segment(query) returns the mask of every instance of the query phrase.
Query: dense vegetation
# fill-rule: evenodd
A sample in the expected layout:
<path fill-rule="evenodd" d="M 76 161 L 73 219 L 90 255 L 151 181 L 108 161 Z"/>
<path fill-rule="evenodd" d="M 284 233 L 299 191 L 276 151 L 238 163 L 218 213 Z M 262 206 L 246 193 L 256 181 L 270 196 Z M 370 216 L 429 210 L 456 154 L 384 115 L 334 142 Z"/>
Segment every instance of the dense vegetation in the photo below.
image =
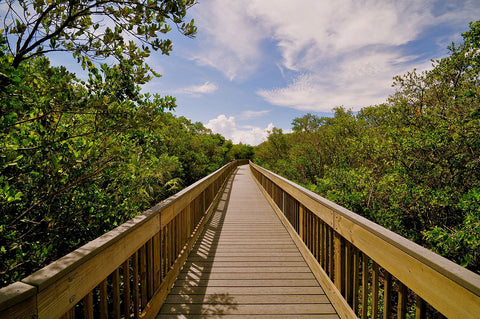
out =
<path fill-rule="evenodd" d="M 195 33 L 193 22 L 184 22 L 186 10 L 193 4 L 193 0 L 133 1 L 21 1 L 10 1 L 0 41 L 0 287 L 16 281 L 120 224 L 235 158 L 252 158 L 254 149 L 247 145 L 234 145 L 223 137 L 190 120 L 173 116 L 169 111 L 175 108 L 175 98 L 141 93 L 140 86 L 158 74 L 145 63 L 151 49 L 167 54 L 172 48 L 171 40 L 158 38 L 174 25 L 188 37 Z M 258 163 L 304 185 L 328 198 L 473 270 L 480 272 L 480 22 L 475 22 L 464 36 L 464 42 L 460 46 L 451 45 L 449 57 L 435 62 L 433 69 L 425 73 L 412 72 L 394 80 L 398 91 L 384 104 L 365 108 L 356 114 L 337 107 L 333 118 L 322 118 L 309 114 L 293 121 L 293 133 L 287 134 L 275 128 L 266 142 L 255 149 L 255 158 Z M 65 67 L 52 67 L 44 54 L 53 51 L 71 51 L 88 75 L 82 80 Z M 98 15 L 110 22 L 100 25 L 92 15 Z M 107 58 L 108 64 L 95 63 L 95 58 Z"/>
<path fill-rule="evenodd" d="M 257 147 L 255 153 L 256 162 L 290 179 L 294 180 L 329 199 L 342 205 L 470 269 L 480 273 L 480 21 L 470 24 L 470 30 L 463 34 L 463 43 L 449 47 L 450 53 L 448 57 L 435 61 L 431 70 L 420 73 L 415 70 L 395 79 L 396 92 L 382 105 L 366 107 L 357 113 L 336 107 L 334 117 L 320 117 L 310 114 L 293 120 L 293 133 L 285 134 L 279 129 L 274 129 L 266 142 Z"/>
<path fill-rule="evenodd" d="M 166 33 L 170 28 L 166 21 L 170 19 L 186 36 L 195 33 L 194 23 L 183 23 L 185 11 L 194 1 L 125 1 L 83 2 L 48 1 L 20 1 L 20 6 L 11 5 L 11 12 L 24 10 L 23 21 L 13 21 L 0 36 L 0 287 L 16 281 L 120 224 L 235 158 L 251 151 L 251 147 L 236 145 L 199 124 L 182 117 L 178 118 L 169 113 L 175 106 L 175 98 L 141 93 L 140 87 L 156 73 L 144 63 L 150 47 L 168 54 L 172 44 L 169 39 L 157 39 L 157 32 Z M 44 52 L 68 50 L 78 59 L 88 76 L 83 81 L 64 67 L 51 67 Z M 102 13 L 117 25 L 112 28 L 95 24 L 92 15 Z M 138 42 L 124 41 L 122 30 L 136 36 Z M 95 58 L 111 57 L 109 64 L 93 63 Z M 133 28 L 136 24 L 144 25 L 143 29 Z"/>

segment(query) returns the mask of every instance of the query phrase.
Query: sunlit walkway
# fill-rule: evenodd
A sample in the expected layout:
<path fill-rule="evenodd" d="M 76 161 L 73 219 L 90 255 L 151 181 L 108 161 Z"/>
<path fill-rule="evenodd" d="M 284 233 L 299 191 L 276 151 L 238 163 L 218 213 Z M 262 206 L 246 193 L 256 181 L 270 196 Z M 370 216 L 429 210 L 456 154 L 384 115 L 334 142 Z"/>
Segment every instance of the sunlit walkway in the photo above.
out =
<path fill-rule="evenodd" d="M 157 318 L 212 318 L 221 316 L 239 318 L 251 317 L 288 318 L 338 318 L 335 311 L 286 230 L 254 181 L 248 165 L 240 167 L 235 175 L 234 180 L 230 180 L 217 209 L 195 246 Z"/>

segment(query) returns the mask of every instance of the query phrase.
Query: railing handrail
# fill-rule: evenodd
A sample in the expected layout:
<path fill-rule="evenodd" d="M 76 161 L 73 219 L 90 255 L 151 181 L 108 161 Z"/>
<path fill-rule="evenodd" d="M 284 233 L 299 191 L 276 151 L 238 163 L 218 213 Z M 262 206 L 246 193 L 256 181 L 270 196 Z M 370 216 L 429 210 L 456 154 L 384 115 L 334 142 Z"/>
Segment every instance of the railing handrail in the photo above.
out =
<path fill-rule="evenodd" d="M 119 254 L 125 256 L 116 258 L 117 262 L 105 265 L 102 272 L 108 274 L 120 266 L 125 258 L 128 259 L 132 251 L 136 251 L 143 245 L 155 234 L 159 232 L 162 226 L 161 214 L 167 210 L 180 212 L 194 199 L 204 191 L 224 173 L 245 162 L 246 161 L 233 161 L 156 205 L 137 216 L 59 259 L 25 278 L 20 281 L 0 289 L 0 318 L 3 318 L 3 311 L 30 298 L 35 297 L 43 291 L 61 282 L 65 285 L 76 285 L 76 270 L 117 244 L 124 240 L 128 237 L 128 251 L 122 251 L 122 247 L 116 248 Z M 84 296 L 76 296 L 72 295 L 69 302 L 77 301 Z M 99 284 L 98 280 L 88 285 L 95 286 Z M 168 218 L 170 220 L 176 216 L 172 213 Z"/>
<path fill-rule="evenodd" d="M 326 199 L 321 196 L 298 185 L 293 182 L 258 165 L 250 163 L 251 167 L 266 177 L 274 184 L 282 189 L 317 216 L 352 244 L 374 260 L 434 307 L 443 313 L 453 313 L 446 310 L 450 305 L 442 304 L 430 296 L 431 292 L 438 287 L 449 288 L 444 291 L 437 291 L 437 294 L 449 294 L 451 299 L 460 297 L 454 294 L 459 293 L 470 301 L 476 301 L 476 305 L 472 303 L 480 312 L 480 276 L 473 272 L 419 245 L 345 208 Z M 390 258 L 399 258 L 410 258 L 431 269 L 426 275 L 442 280 L 442 282 L 430 283 L 420 281 L 414 282 L 423 275 L 415 273 L 415 268 L 408 271 L 399 271 L 400 267 L 391 267 L 392 262 L 386 262 Z M 392 249 L 379 252 L 365 241 L 372 239 L 376 242 L 384 241 Z M 361 238 L 367 234 L 369 238 Z M 433 273 L 442 275 L 438 276 Z"/>
<path fill-rule="evenodd" d="M 477 274 L 457 264 L 448 259 L 429 250 L 400 235 L 381 226 L 309 190 L 295 183 L 256 164 L 250 163 L 256 168 L 264 171 L 267 175 L 274 176 L 293 187 L 298 189 L 302 193 L 315 201 L 319 202 L 341 216 L 347 218 L 358 226 L 360 226 L 420 261 L 424 263 L 445 276 L 463 286 L 467 289 L 480 296 L 480 276 Z M 333 220 L 333 228 L 335 223 Z M 307 203 L 306 207 L 309 208 Z"/>
<path fill-rule="evenodd" d="M 209 181 L 213 179 L 231 164 L 229 163 L 220 168 L 207 176 L 185 188 L 154 206 L 110 231 L 91 241 L 73 251 L 32 274 L 21 280 L 21 282 L 35 285 L 41 291 L 52 282 L 68 273 L 75 268 L 92 258 L 96 255 L 123 238 L 131 232 L 144 224 L 177 202 L 185 196 L 192 195 L 188 193 L 201 193 L 206 187 Z"/>

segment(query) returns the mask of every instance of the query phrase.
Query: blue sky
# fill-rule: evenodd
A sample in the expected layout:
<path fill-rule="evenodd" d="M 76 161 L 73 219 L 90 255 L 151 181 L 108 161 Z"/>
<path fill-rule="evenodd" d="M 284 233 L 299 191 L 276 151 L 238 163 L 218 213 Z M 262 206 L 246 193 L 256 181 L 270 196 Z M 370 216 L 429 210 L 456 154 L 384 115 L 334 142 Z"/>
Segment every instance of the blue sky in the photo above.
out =
<path fill-rule="evenodd" d="M 174 113 L 202 123 L 236 143 L 240 142 L 255 145 L 264 141 L 273 126 L 290 131 L 292 120 L 309 112 L 321 116 L 331 115 L 333 106 L 342 106 L 355 111 L 365 106 L 381 103 L 393 92 L 392 77 L 414 69 L 425 70 L 431 66 L 430 60 L 448 55 L 447 46 L 453 41 L 458 42 L 461 38 L 460 34 L 468 29 L 468 23 L 480 18 L 480 1 L 386 0 L 369 1 L 362 0 L 199 0 L 189 11 L 188 18 L 194 18 L 199 31 L 194 39 L 183 37 L 175 29 L 168 34 L 175 46 L 169 57 L 153 53 L 147 62 L 164 76 L 147 84 L 142 90 L 176 96 L 178 107 Z"/>
<path fill-rule="evenodd" d="M 170 56 L 152 56 L 148 62 L 164 76 L 146 85 L 145 90 L 175 95 L 179 106 L 174 113 L 202 123 L 236 143 L 240 142 L 255 145 L 266 139 L 267 131 L 274 126 L 289 131 L 293 119 L 309 112 L 322 116 L 331 115 L 332 107 L 343 106 L 355 111 L 365 106 L 381 103 L 393 92 L 392 77 L 414 69 L 423 70 L 431 66 L 430 60 L 448 55 L 447 47 L 450 43 L 461 39 L 460 34 L 468 29 L 468 23 L 480 18 L 480 1 L 441 1 L 415 0 L 378 1 L 338 0 L 334 1 L 312 0 L 200 0 L 189 12 L 189 17 L 195 19 L 199 32 L 194 40 L 174 35 L 174 50 Z"/>

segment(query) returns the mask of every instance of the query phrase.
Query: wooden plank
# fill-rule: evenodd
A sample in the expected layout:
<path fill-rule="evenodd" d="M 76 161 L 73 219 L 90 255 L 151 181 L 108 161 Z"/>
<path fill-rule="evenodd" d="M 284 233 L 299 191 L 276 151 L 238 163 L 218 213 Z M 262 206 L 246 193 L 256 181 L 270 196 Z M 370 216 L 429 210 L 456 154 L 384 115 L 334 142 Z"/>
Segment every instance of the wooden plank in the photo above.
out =
<path fill-rule="evenodd" d="M 320 284 L 322 285 L 336 310 L 344 318 L 357 318 L 348 306 L 338 290 L 332 283 L 330 279 L 323 269 L 318 263 L 315 258 L 305 246 L 292 225 L 284 215 L 280 212 L 278 208 L 265 193 L 259 184 L 260 189 L 264 194 L 282 223 L 283 223 L 286 229 L 304 257 L 307 263 Z M 326 235 L 328 240 L 328 246 L 326 250 L 328 255 L 328 261 L 330 273 L 330 277 L 333 278 L 333 230 L 329 227 Z M 258 186 L 258 182 L 254 179 L 257 183 Z"/>
<path fill-rule="evenodd" d="M 302 255 L 292 256 L 223 256 L 205 257 L 195 256 L 190 256 L 188 260 L 193 263 L 196 262 L 237 262 L 270 262 L 304 262 Z"/>
<path fill-rule="evenodd" d="M 302 295 L 303 294 L 307 295 L 310 294 L 324 294 L 323 289 L 319 286 L 317 287 L 188 287 L 188 290 L 184 287 L 173 287 L 171 291 L 174 294 L 178 294 L 185 293 L 187 290 L 191 295 L 200 294 L 220 294 L 224 293 L 233 294 L 296 294 Z"/>
<path fill-rule="evenodd" d="M 185 265 L 185 261 L 189 253 L 193 247 L 205 224 L 214 211 L 217 204 L 221 197 L 221 191 L 213 199 L 212 203 L 209 207 L 200 221 L 193 234 L 190 235 L 186 245 L 180 253 L 174 264 L 172 266 L 161 283 L 159 288 L 154 293 L 152 298 L 143 310 L 139 318 L 154 318 L 162 306 L 164 301 L 169 293 L 172 286 L 179 273 L 181 268 Z M 222 190 L 226 187 L 227 181 L 222 184 Z"/>
<path fill-rule="evenodd" d="M 193 269 L 197 271 L 216 273 L 230 273 L 247 272 L 251 273 L 274 272 L 295 272 L 293 273 L 302 272 L 309 273 L 312 271 L 306 265 L 296 266 L 274 267 L 265 266 L 261 267 L 260 266 L 254 267 L 223 267 L 207 265 L 208 266 L 201 266 L 194 264 L 189 266 L 183 267 L 184 271 L 190 271 Z"/>
<path fill-rule="evenodd" d="M 384 268 L 415 292 L 420 294 L 428 303 L 438 309 L 448 317 L 472 317 L 480 312 L 480 276 L 384 228 L 372 222 L 281 177 L 252 164 L 253 168 L 260 171 L 288 192 L 293 195 L 308 208 L 316 213 L 319 217 L 328 222 L 330 220 L 329 216 L 324 217 L 325 213 L 309 206 L 310 201 L 314 201 L 325 209 L 330 209 L 335 212 L 336 224 L 341 235 L 367 254 Z M 438 291 L 449 291 L 450 294 L 439 294 Z M 451 298 L 451 294 L 459 297 Z"/>
<path fill-rule="evenodd" d="M 189 280 L 177 280 L 175 284 L 181 287 L 189 286 L 192 287 L 207 287 L 205 286 L 214 287 L 287 287 L 291 286 L 293 287 L 297 286 L 306 287 L 318 287 L 318 282 L 314 279 L 246 279 L 199 279 L 201 280 L 194 279 Z"/>
<path fill-rule="evenodd" d="M 246 295 L 244 294 L 240 295 L 228 294 L 227 298 L 219 299 L 217 295 L 187 295 L 169 294 L 165 302 L 171 304 L 199 303 L 208 304 L 236 303 L 241 304 L 305 304 L 326 303 L 330 303 L 330 302 L 327 296 L 323 294 L 297 295 L 290 294 L 274 295 L 269 294 L 255 295 Z"/>
<path fill-rule="evenodd" d="M 184 316 L 194 314 L 203 314 L 211 312 L 211 314 L 221 313 L 224 314 L 249 314 L 253 315 L 274 314 L 283 314 L 287 313 L 292 314 L 335 314 L 334 308 L 329 304 L 322 303 L 320 304 L 276 304 L 272 305 L 268 304 L 259 305 L 245 304 L 217 304 L 213 307 L 208 304 L 186 304 L 182 305 L 174 304 L 165 304 L 162 309 L 162 313 L 167 314 L 180 314 Z M 180 307 L 181 312 L 177 311 Z"/>
<path fill-rule="evenodd" d="M 364 251 L 369 251 L 369 255 L 392 274 L 413 290 L 422 292 L 423 297 L 429 298 L 429 302 L 437 308 L 442 309 L 454 317 L 462 313 L 469 316 L 474 314 L 473 310 L 477 305 L 480 312 L 480 292 L 476 293 L 472 286 L 476 281 L 480 290 L 480 277 L 457 265 L 409 241 L 370 222 L 365 225 L 344 217 L 339 217 L 339 230 L 349 241 L 354 241 L 357 246 Z M 445 294 L 439 294 L 438 291 L 449 291 L 459 298 L 451 298 Z"/>
<path fill-rule="evenodd" d="M 129 230 L 128 225 L 120 227 L 115 230 L 104 235 L 118 237 L 117 232 L 124 230 L 126 234 L 109 246 L 105 247 L 110 242 L 101 236 L 101 241 L 95 240 L 70 254 L 53 263 L 23 280 L 26 283 L 39 287 L 39 292 L 37 297 L 38 309 L 38 315 L 39 319 L 46 318 L 59 317 L 68 310 L 108 276 L 115 268 L 120 266 L 126 258 L 135 252 L 148 237 L 158 229 L 158 216 L 155 216 L 133 230 Z M 87 259 L 83 264 L 78 265 L 77 261 L 81 259 L 80 255 Z M 100 243 L 102 247 L 101 254 L 95 243 Z M 59 280 L 57 274 L 66 274 Z M 98 253 L 91 257 L 92 250 Z M 70 255 L 73 261 L 68 260 Z M 64 269 L 70 270 L 65 273 Z"/>
<path fill-rule="evenodd" d="M 0 312 L 0 319 L 17 319 L 30 318 L 32 319 L 37 318 L 36 295 L 32 295 L 32 296 L 24 298 L 22 301 L 7 308 L 3 308 Z M 3 297 L 1 293 L 0 298 Z"/>
<path fill-rule="evenodd" d="M 81 281 L 83 287 L 95 279 L 101 277 L 97 282 L 89 284 L 86 292 L 80 295 L 83 297 L 117 267 L 121 265 L 130 255 L 159 230 L 159 216 L 149 213 L 140 215 L 121 225 L 111 231 L 88 243 L 45 267 L 22 280 L 22 282 L 38 287 L 40 292 L 53 285 L 58 285 L 58 282 L 66 278 L 73 282 Z M 83 278 L 78 277 L 85 272 L 89 274 Z M 93 273 L 100 274 L 93 277 Z M 70 295 L 65 299 L 70 299 Z M 94 269 L 88 269 L 89 266 Z"/>
<path fill-rule="evenodd" d="M 163 211 L 162 213 L 161 228 L 165 227 L 172 219 L 196 198 L 203 193 L 202 197 L 204 197 L 205 193 L 210 191 L 210 184 L 225 172 L 231 171 L 238 165 L 238 161 L 234 161 L 224 166 L 211 174 L 182 190 L 161 203 Z M 206 212 L 206 205 L 210 205 L 205 201 L 203 207 Z"/>
<path fill-rule="evenodd" d="M 202 261 L 190 262 L 190 261 L 185 264 L 186 268 L 193 264 L 197 266 L 224 267 L 299 267 L 304 265 L 304 261 L 290 261 L 292 262 L 286 261 L 287 262 L 279 261 L 271 261 L 273 262 L 265 261 L 256 261 L 252 262 L 246 261 L 237 262 L 231 261 L 220 262 L 214 261 Z"/>
<path fill-rule="evenodd" d="M 37 290 L 34 286 L 21 282 L 16 282 L 0 289 L 0 318 L 10 318 L 4 316 L 4 313 L 9 313 L 10 316 L 16 312 L 14 311 L 23 311 L 26 317 L 32 317 L 36 312 L 36 294 Z M 10 308 L 7 312 L 6 310 Z"/>
<path fill-rule="evenodd" d="M 282 227 L 268 203 L 259 191 L 245 185 L 249 183 L 255 187 L 252 177 L 245 174 L 240 177 L 238 183 L 248 182 L 243 185 L 236 183 L 226 211 L 218 211 L 212 218 L 212 224 L 206 229 L 203 240 L 199 240 L 189 259 L 183 268 L 161 311 L 160 317 L 164 316 L 166 307 L 176 310 L 180 309 L 179 315 L 195 316 L 194 308 L 205 317 L 209 314 L 222 315 L 233 315 L 237 312 L 225 312 L 223 308 L 229 309 L 229 301 L 238 296 L 242 301 L 237 301 L 236 310 L 246 306 L 247 311 L 243 310 L 243 316 L 247 316 L 279 306 L 289 309 L 302 309 L 307 312 L 314 307 L 329 307 L 333 316 L 338 318 L 322 289 L 312 275 L 303 258 L 295 250 L 295 244 L 285 231 L 281 234 Z M 308 235 L 308 239 L 313 248 L 315 235 Z M 286 312 L 278 307 L 274 311 L 281 316 Z M 294 253 L 278 252 L 275 248 L 286 249 Z M 272 225 L 277 225 L 275 230 L 270 233 L 268 229 Z M 303 316 L 301 312 L 294 312 L 295 318 Z M 306 224 L 306 230 L 311 233 L 312 228 Z M 274 191 L 277 196 L 280 190 L 275 187 Z M 258 223 L 251 225 L 252 218 Z M 256 209 L 247 209 L 250 204 Z M 267 226 L 258 228 L 259 223 Z M 268 219 L 277 221 L 271 224 Z M 240 193 L 235 193 L 241 186 Z"/>
<path fill-rule="evenodd" d="M 231 272 L 225 273 L 213 272 L 181 272 L 177 278 L 181 280 L 190 279 L 197 279 L 206 277 L 210 280 L 230 279 L 234 280 L 243 279 L 280 279 L 284 280 L 293 279 L 315 279 L 312 273 L 308 272 L 242 272 Z"/>
<path fill-rule="evenodd" d="M 300 187 L 292 182 L 285 179 L 269 171 L 268 171 L 257 165 L 252 163 L 251 166 L 252 168 L 261 172 L 266 176 L 274 181 L 291 196 L 302 203 L 308 209 L 313 212 L 329 225 L 333 227 L 333 213 L 332 209 L 328 207 L 323 203 L 318 201 L 319 195 Z"/>
<path fill-rule="evenodd" d="M 237 251 L 225 250 L 219 251 L 217 250 L 213 252 L 202 252 L 204 251 L 191 252 L 191 257 L 196 256 L 204 258 L 207 257 L 217 257 L 215 258 L 224 257 L 285 257 L 289 256 L 290 257 L 294 257 L 301 256 L 297 249 L 285 249 L 281 250 L 253 248 L 249 251 L 244 249 L 243 251 Z"/>

